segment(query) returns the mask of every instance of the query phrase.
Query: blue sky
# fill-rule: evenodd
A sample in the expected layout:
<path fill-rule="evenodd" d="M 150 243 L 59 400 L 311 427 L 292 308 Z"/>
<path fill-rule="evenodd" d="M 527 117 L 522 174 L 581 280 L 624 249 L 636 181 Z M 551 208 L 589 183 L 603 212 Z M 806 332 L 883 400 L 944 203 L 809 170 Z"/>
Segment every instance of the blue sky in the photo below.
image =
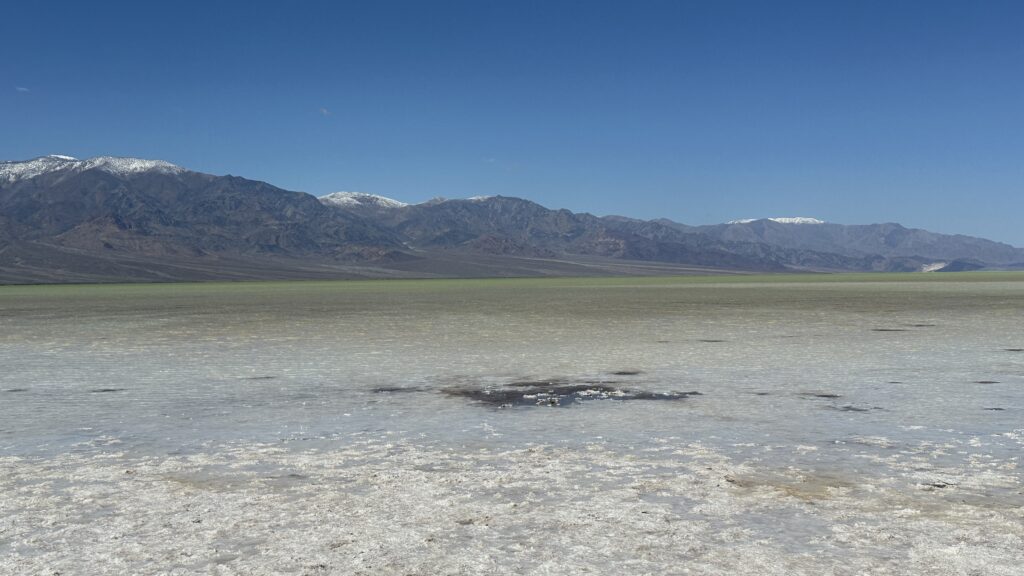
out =
<path fill-rule="evenodd" d="M 239 175 L 319 195 L 339 190 L 367 191 L 407 201 L 489 194 L 524 196 L 551 207 L 700 224 L 745 217 L 800 215 L 847 223 L 892 221 L 942 232 L 981 235 L 1024 247 L 1024 3 L 1017 1 L 637 1 L 381 1 L 366 2 L 12 2 L 5 5 L 0 27 L 0 159 L 25 159 L 49 153 L 154 157 L 206 172 Z"/>

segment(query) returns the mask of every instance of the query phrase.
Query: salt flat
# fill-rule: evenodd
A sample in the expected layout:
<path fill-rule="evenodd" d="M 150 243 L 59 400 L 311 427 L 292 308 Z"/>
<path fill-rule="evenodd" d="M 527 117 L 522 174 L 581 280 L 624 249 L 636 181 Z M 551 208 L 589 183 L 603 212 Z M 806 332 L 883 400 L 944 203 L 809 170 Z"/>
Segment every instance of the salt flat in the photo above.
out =
<path fill-rule="evenodd" d="M 0 288 L 0 572 L 24 574 L 482 573 L 875 574 L 1016 574 L 1024 541 L 1024 486 L 1019 460 L 1024 437 L 1024 276 L 1015 274 L 952 275 L 264 283 Z"/>

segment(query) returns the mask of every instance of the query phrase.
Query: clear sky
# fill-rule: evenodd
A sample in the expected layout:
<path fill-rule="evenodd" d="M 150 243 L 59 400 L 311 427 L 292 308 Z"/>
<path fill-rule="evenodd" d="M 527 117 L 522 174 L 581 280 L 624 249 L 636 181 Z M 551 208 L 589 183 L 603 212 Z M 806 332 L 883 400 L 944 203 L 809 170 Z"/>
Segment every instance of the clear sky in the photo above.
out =
<path fill-rule="evenodd" d="M 529 0 L 289 2 L 11 2 L 0 11 L 0 118 L 0 159 L 25 159 L 54 152 L 76 156 L 116 155 L 163 159 L 198 171 L 239 175 L 318 195 L 340 190 L 368 191 L 406 201 L 497 194 L 526 197 L 550 207 L 702 224 L 746 217 L 811 216 L 842 223 L 898 222 L 935 231 L 979 235 L 1024 247 L 1024 3 L 1018 0 L 674 1 Z"/>

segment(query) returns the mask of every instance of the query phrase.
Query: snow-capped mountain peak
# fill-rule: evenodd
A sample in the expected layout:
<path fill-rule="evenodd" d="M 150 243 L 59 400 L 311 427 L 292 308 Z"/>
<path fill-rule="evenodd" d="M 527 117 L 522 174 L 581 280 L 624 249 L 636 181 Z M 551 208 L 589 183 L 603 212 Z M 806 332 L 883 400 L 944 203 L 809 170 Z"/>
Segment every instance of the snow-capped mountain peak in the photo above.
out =
<path fill-rule="evenodd" d="M 358 192 L 350 192 L 342 191 L 326 195 L 319 198 L 322 203 L 343 208 L 361 206 L 370 206 L 384 208 L 399 208 L 407 206 L 408 204 L 389 198 L 373 194 Z"/>
<path fill-rule="evenodd" d="M 97 169 L 117 175 L 122 176 L 151 171 L 167 173 L 177 173 L 185 170 L 166 161 L 104 156 L 81 160 L 67 155 L 49 155 L 25 161 L 8 161 L 0 162 L 0 182 L 12 182 L 36 177 L 47 173 L 68 170 L 79 172 L 88 170 Z"/>
<path fill-rule="evenodd" d="M 103 156 L 89 159 L 84 161 L 83 170 L 98 168 L 113 173 L 121 175 L 152 171 L 174 173 L 184 171 L 181 167 L 162 160 L 151 160 L 131 158 Z"/>
<path fill-rule="evenodd" d="M 73 166 L 78 160 L 69 156 L 51 155 L 41 157 L 26 161 L 18 161 L 0 162 L 0 181 L 12 181 L 22 179 L 32 178 L 48 172 L 59 170 Z"/>
<path fill-rule="evenodd" d="M 765 220 L 769 220 L 777 223 L 788 224 L 825 224 L 826 222 L 819 219 L 808 217 L 774 217 L 770 218 L 762 218 Z M 728 224 L 744 224 L 754 222 L 762 219 L 740 219 L 729 221 Z"/>

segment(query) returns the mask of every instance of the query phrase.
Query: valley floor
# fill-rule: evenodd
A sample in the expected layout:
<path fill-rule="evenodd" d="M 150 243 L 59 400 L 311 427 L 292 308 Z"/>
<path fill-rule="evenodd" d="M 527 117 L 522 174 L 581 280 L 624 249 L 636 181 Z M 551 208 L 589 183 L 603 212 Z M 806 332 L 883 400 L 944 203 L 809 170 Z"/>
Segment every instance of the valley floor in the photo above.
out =
<path fill-rule="evenodd" d="M 0 574 L 482 574 L 1017 575 L 1024 542 L 1024 331 L 1024 277 L 1017 272 L 1016 273 L 809 275 L 275 282 L 0 287 Z"/>

